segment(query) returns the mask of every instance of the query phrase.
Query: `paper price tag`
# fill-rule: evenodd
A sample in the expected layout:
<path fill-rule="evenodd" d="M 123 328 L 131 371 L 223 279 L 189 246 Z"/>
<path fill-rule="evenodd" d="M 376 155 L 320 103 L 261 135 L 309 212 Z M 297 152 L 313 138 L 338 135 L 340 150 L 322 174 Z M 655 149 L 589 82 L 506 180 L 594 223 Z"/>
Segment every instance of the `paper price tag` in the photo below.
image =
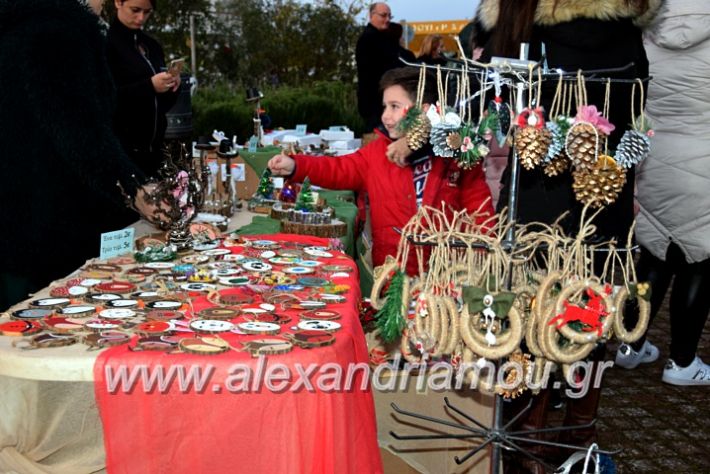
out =
<path fill-rule="evenodd" d="M 284 184 L 284 178 L 282 177 L 273 177 L 272 180 L 274 188 L 280 189 L 278 188 L 283 188 Z"/>
<path fill-rule="evenodd" d="M 248 152 L 253 153 L 257 151 L 258 139 L 256 136 L 252 136 L 249 140 L 248 145 Z"/>
<path fill-rule="evenodd" d="M 242 182 L 246 180 L 245 173 L 245 165 L 242 163 L 232 163 L 231 166 L 232 179 L 236 182 Z"/>
<path fill-rule="evenodd" d="M 99 258 L 102 260 L 133 252 L 134 250 L 134 245 L 135 229 L 131 228 L 115 231 L 101 234 L 100 241 L 100 254 Z"/>
<path fill-rule="evenodd" d="M 307 129 L 307 124 L 298 124 L 297 126 L 296 124 L 295 135 L 299 136 L 303 136 L 306 135 Z"/>

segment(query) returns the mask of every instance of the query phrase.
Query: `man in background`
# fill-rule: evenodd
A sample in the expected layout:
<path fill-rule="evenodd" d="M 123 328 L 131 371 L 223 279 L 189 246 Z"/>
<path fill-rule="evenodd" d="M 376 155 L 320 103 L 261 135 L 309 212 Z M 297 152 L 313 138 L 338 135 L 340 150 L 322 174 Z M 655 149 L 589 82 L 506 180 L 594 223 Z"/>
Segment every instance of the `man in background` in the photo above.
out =
<path fill-rule="evenodd" d="M 399 39 L 395 40 L 388 31 L 392 17 L 391 11 L 388 5 L 382 2 L 375 2 L 369 8 L 369 22 L 358 40 L 356 47 L 356 58 L 358 78 L 358 111 L 365 121 L 366 129 L 369 133 L 381 123 L 380 118 L 382 111 L 382 95 L 379 89 L 379 82 L 384 73 L 391 69 L 404 66 L 399 60 Z M 367 137 L 363 136 L 363 142 L 367 142 Z"/>

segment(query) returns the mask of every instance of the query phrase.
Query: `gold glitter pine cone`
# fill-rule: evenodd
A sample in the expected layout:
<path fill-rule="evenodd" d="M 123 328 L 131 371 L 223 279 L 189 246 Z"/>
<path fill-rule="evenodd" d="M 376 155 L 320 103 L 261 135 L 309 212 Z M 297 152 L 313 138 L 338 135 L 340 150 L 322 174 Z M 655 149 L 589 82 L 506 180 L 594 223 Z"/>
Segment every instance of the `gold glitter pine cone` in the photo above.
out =
<path fill-rule="evenodd" d="M 551 161 L 544 166 L 543 171 L 546 175 L 552 177 L 557 176 L 564 173 L 569 169 L 570 163 L 564 151 L 562 151 L 555 156 Z"/>
<path fill-rule="evenodd" d="M 539 164 L 546 155 L 550 144 L 552 140 L 552 134 L 547 128 L 536 128 L 532 126 L 527 126 L 517 130 L 514 138 L 514 142 L 521 165 L 529 171 Z"/>
<path fill-rule="evenodd" d="M 613 203 L 617 198 L 626 181 L 626 175 L 625 170 L 617 165 L 613 158 L 607 155 L 600 155 L 599 159 L 594 168 L 589 171 L 582 171 L 578 170 L 573 172 L 574 180 L 572 186 L 577 200 L 585 204 L 591 203 L 592 207 L 599 208 Z"/>
<path fill-rule="evenodd" d="M 428 119 L 424 113 L 418 116 L 418 117 L 413 126 L 407 133 L 407 146 L 413 151 L 418 150 L 428 142 L 429 136 L 431 129 L 431 125 Z"/>
<path fill-rule="evenodd" d="M 598 133 L 594 126 L 588 123 L 577 123 L 572 126 L 569 131 L 566 138 L 566 150 L 574 168 L 578 171 L 590 171 L 596 165 L 599 142 L 599 138 Z"/>

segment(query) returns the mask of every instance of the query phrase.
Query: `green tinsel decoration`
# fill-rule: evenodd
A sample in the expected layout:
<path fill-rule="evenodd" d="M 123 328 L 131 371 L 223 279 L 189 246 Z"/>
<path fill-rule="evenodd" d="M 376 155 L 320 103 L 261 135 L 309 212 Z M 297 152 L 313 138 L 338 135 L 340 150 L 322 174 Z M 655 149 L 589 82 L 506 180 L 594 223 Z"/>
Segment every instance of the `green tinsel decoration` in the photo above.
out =
<path fill-rule="evenodd" d="M 376 313 L 375 317 L 377 326 L 380 330 L 380 335 L 385 342 L 392 342 L 399 338 L 405 326 L 406 319 L 402 312 L 403 303 L 402 298 L 402 291 L 405 274 L 400 270 L 396 270 L 393 276 L 389 286 L 385 293 L 386 300 L 382 308 Z"/>
<path fill-rule="evenodd" d="M 413 106 L 407 112 L 397 125 L 398 131 L 403 134 L 407 134 L 416 124 L 422 112 L 419 107 Z"/>

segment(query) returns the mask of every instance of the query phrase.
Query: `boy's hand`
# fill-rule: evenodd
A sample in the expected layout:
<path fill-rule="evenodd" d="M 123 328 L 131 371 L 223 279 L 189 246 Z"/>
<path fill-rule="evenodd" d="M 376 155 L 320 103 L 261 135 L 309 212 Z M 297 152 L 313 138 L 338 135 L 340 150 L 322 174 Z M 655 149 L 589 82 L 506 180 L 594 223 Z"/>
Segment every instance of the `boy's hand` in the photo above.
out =
<path fill-rule="evenodd" d="M 295 161 L 290 157 L 286 155 L 282 154 L 278 154 L 270 159 L 267 165 L 271 171 L 273 175 L 278 176 L 287 176 L 291 175 L 294 171 L 295 167 Z"/>
<path fill-rule="evenodd" d="M 386 155 L 389 161 L 403 168 L 406 164 L 406 159 L 411 155 L 412 151 L 408 146 L 406 137 L 403 137 L 389 144 L 387 148 Z"/>

